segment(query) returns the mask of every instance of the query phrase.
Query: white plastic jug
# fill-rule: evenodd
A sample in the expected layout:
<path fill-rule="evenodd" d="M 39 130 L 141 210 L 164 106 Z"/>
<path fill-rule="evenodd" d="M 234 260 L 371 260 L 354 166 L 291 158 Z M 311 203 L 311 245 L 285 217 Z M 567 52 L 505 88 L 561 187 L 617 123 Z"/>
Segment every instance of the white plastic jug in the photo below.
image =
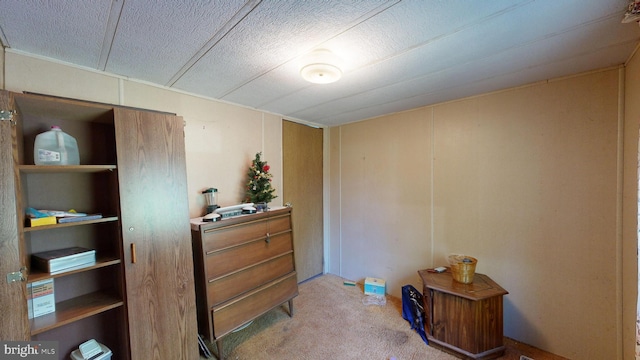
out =
<path fill-rule="evenodd" d="M 34 147 L 34 161 L 35 165 L 79 165 L 79 154 L 76 139 L 62 131 L 60 127 L 53 125 L 51 130 L 41 133 L 36 136 Z"/>

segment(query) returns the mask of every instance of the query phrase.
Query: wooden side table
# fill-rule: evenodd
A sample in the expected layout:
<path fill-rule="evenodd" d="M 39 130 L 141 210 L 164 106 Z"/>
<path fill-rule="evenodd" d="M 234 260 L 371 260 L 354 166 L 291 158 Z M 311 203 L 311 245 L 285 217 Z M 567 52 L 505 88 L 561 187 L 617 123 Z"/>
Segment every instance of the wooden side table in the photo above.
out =
<path fill-rule="evenodd" d="M 473 359 L 492 359 L 502 356 L 505 350 L 503 339 L 503 296 L 509 293 L 486 275 L 476 273 L 473 282 L 469 284 L 464 284 L 453 280 L 450 269 L 443 273 L 433 273 L 426 270 L 417 271 L 423 282 L 423 294 L 425 314 L 425 330 L 429 342 L 437 345 L 458 355 Z"/>

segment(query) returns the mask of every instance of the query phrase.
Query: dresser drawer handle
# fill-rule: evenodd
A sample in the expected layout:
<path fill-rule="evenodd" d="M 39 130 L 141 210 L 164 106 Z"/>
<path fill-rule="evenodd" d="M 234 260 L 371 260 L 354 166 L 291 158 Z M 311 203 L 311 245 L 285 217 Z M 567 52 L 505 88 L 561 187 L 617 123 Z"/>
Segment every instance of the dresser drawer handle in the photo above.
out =
<path fill-rule="evenodd" d="M 266 233 L 265 243 L 266 241 L 266 243 L 270 243 L 270 234 L 268 233 Z"/>

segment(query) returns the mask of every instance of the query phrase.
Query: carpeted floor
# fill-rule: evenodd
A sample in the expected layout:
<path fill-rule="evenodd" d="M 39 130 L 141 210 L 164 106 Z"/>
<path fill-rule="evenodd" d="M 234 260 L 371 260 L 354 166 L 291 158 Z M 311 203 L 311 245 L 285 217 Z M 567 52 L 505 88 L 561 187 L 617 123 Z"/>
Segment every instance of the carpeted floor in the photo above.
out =
<path fill-rule="evenodd" d="M 371 359 L 388 360 L 394 358 L 398 360 L 450 360 L 456 357 L 426 344 L 402 317 L 401 300 L 390 296 L 386 297 L 386 305 L 367 305 L 362 301 L 367 297 L 363 294 L 362 283 L 355 286 L 344 286 L 342 278 L 328 274 L 311 279 L 299 285 L 299 296 L 294 299 L 294 317 L 289 317 L 287 307 L 283 306 L 273 310 L 256 320 L 243 330 L 231 334 L 223 338 L 225 360 L 236 360 L 287 359 L 287 360 L 344 359 Z M 536 360 L 558 360 L 562 358 L 506 338 L 507 351 L 501 359 L 508 360 L 519 360 L 521 354 Z M 216 354 L 215 346 L 209 343 L 209 348 Z"/>

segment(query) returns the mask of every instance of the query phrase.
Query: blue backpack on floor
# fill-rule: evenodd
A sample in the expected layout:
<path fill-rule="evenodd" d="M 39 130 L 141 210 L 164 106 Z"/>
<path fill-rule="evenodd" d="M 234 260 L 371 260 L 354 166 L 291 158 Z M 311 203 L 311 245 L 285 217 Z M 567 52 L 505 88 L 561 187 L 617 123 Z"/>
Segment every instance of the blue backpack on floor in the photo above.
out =
<path fill-rule="evenodd" d="M 402 317 L 411 324 L 411 328 L 418 332 L 426 344 L 428 344 L 428 342 L 424 328 L 425 314 L 423 303 L 423 297 L 421 293 L 411 285 L 406 285 L 402 287 Z"/>

